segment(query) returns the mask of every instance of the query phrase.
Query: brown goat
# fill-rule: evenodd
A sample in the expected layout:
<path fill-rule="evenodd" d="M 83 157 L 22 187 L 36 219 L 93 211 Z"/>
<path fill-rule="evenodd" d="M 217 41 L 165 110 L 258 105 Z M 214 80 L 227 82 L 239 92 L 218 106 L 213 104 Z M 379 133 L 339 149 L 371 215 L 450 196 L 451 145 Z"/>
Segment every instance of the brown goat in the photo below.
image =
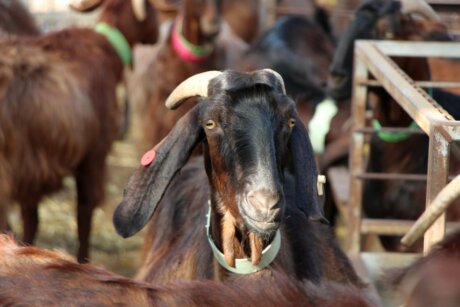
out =
<path fill-rule="evenodd" d="M 226 62 L 229 58 L 242 53 L 242 51 L 228 50 L 227 45 L 219 41 L 221 30 L 230 30 L 227 28 L 221 29 L 221 8 L 220 1 L 214 0 L 197 1 L 193 0 L 183 0 L 180 12 L 173 23 L 168 26 L 167 37 L 161 41 L 154 52 L 155 56 L 145 74 L 139 80 L 133 81 L 141 85 L 146 91 L 146 96 L 141 98 L 142 102 L 134 102 L 139 106 L 141 119 L 143 125 L 144 141 L 150 147 L 160 141 L 168 133 L 175 123 L 187 110 L 186 108 L 178 112 L 170 112 L 163 105 L 167 97 L 180 82 L 195 74 L 212 69 L 223 69 L 229 66 Z M 238 49 L 242 49 L 245 45 L 240 39 L 233 35 L 231 40 L 235 40 Z M 137 87 L 132 91 L 139 91 Z"/>
<path fill-rule="evenodd" d="M 346 257 L 336 244 L 328 227 L 320 223 L 322 216 L 320 202 L 317 192 L 317 173 L 313 154 L 306 131 L 298 117 L 293 101 L 285 95 L 284 84 L 278 74 L 269 69 L 248 73 L 240 73 L 233 71 L 201 73 L 188 79 L 176 88 L 166 102 L 167 107 L 174 108 L 191 96 L 203 96 L 198 104 L 180 119 L 168 136 L 155 149 L 157 158 L 146 154 L 143 164 L 131 178 L 125 190 L 124 198 L 114 214 L 114 226 L 122 236 L 130 236 L 139 230 L 152 218 L 145 244 L 147 255 L 138 277 L 150 282 L 163 282 L 184 279 L 207 279 L 224 280 L 235 274 L 246 274 L 267 268 L 276 268 L 299 280 L 307 280 L 317 283 L 329 280 L 357 285 L 361 283 Z M 199 143 L 203 143 L 204 159 L 193 160 L 185 165 L 192 151 Z M 238 267 L 242 261 L 252 269 L 242 272 Z M 210 218 L 205 231 L 205 217 L 208 210 Z"/>
<path fill-rule="evenodd" d="M 23 5 L 21 1 L 17 0 L 10 1 L 0 0 L 0 37 L 15 35 L 35 36 L 41 34 L 32 16 L 25 6 Z M 0 199 L 0 232 L 9 228 L 7 220 L 7 205 L 4 201 Z M 1 187 L 0 183 L 0 195 L 2 195 Z"/>
<path fill-rule="evenodd" d="M 30 13 L 20 0 L 0 0 L 0 37 L 6 34 L 35 36 L 41 33 L 33 18 Z"/>
<path fill-rule="evenodd" d="M 3 55 L 0 59 L 0 163 L 0 202 L 19 201 L 24 225 L 24 242 L 33 243 L 38 225 L 38 205 L 42 197 L 59 189 L 64 176 L 71 175 L 75 176 L 78 198 L 77 214 L 79 243 L 78 260 L 83 261 L 87 258 L 92 215 L 94 207 L 102 201 L 104 192 L 105 160 L 118 131 L 119 115 L 114 88 L 122 77 L 123 61 L 117 50 L 105 36 L 91 29 L 70 28 L 34 38 L 0 40 L 0 51 Z M 117 28 L 125 40 L 125 49 L 129 49 L 137 42 L 155 42 L 157 35 L 156 12 L 143 0 L 145 18 L 141 21 L 134 15 L 131 1 L 117 0 L 97 1 L 97 5 L 104 4 L 98 21 Z"/>
<path fill-rule="evenodd" d="M 326 283 L 318 287 L 311 284 L 303 285 L 290 279 L 287 275 L 277 271 L 266 271 L 244 278 L 237 278 L 224 283 L 205 281 L 182 282 L 164 285 L 151 285 L 122 277 L 95 266 L 87 264 L 78 264 L 69 259 L 70 257 L 62 253 L 30 247 L 20 247 L 8 236 L 0 235 L 0 306 L 30 305 L 39 306 L 115 306 L 250 306 L 334 306 L 351 307 L 372 306 L 356 289 L 333 283 Z M 259 277 L 263 274 L 264 278 Z"/>
<path fill-rule="evenodd" d="M 460 305 L 460 284 L 458 280 L 460 272 L 460 229 L 457 229 L 446 236 L 443 240 L 436 244 L 430 252 L 403 270 L 391 270 L 387 272 L 392 287 L 396 287 L 406 300 L 405 306 L 412 307 L 435 306 L 452 307 Z"/>

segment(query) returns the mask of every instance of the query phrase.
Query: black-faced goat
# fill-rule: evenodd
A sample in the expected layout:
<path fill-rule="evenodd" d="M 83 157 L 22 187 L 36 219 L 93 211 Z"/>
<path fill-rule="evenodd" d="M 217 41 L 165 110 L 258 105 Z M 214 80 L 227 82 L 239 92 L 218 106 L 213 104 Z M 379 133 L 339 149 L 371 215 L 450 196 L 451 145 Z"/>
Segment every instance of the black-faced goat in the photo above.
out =
<path fill-rule="evenodd" d="M 189 97 L 201 96 L 196 106 L 180 119 L 168 136 L 142 159 L 142 165 L 132 176 L 125 190 L 124 198 L 114 214 L 114 223 L 118 233 L 125 237 L 133 235 L 152 219 L 146 237 L 145 247 L 147 255 L 138 277 L 149 282 L 169 281 L 181 279 L 226 279 L 231 273 L 244 274 L 256 272 L 267 266 L 271 269 L 279 268 L 293 277 L 318 283 L 324 280 L 329 280 L 360 285 L 359 280 L 346 257 L 335 243 L 327 226 L 321 223 L 323 216 L 317 190 L 317 172 L 313 154 L 306 130 L 298 118 L 294 102 L 285 95 L 284 84 L 279 74 L 269 69 L 249 73 L 209 71 L 189 78 L 176 88 L 166 102 L 166 106 L 174 109 Z M 196 158 L 185 166 L 193 150 L 199 143 L 203 143 L 204 158 Z"/>

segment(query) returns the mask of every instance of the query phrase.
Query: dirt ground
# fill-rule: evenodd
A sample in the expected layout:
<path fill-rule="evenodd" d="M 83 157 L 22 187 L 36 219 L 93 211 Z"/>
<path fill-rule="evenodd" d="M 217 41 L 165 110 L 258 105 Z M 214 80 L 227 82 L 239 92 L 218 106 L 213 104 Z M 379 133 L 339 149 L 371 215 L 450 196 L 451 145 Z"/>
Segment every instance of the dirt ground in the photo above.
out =
<path fill-rule="evenodd" d="M 103 266 L 114 272 L 127 276 L 133 276 L 140 265 L 140 251 L 143 241 L 143 236 L 142 232 L 131 238 L 124 239 L 117 235 L 112 224 L 112 214 L 122 197 L 122 192 L 125 184 L 135 168 L 138 164 L 140 154 L 136 147 L 132 135 L 126 140 L 116 142 L 108 160 L 108 181 L 106 187 L 106 198 L 104 203 L 95 210 L 92 227 L 90 256 L 93 263 Z M 61 250 L 75 256 L 78 245 L 76 217 L 76 199 L 75 184 L 73 178 L 69 177 L 64 180 L 65 189 L 60 192 L 44 199 L 39 207 L 39 214 L 40 222 L 38 235 L 35 245 L 45 248 Z M 18 206 L 13 206 L 10 211 L 9 220 L 16 237 L 21 238 L 22 224 Z"/>

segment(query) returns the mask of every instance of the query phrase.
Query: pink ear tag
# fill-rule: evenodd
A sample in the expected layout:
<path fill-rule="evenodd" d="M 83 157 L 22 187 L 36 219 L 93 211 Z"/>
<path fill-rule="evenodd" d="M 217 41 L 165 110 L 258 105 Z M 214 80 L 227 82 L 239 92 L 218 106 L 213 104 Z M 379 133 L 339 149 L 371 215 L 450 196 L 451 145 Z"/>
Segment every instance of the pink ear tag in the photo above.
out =
<path fill-rule="evenodd" d="M 150 165 L 154 160 L 156 156 L 156 153 L 154 149 L 151 149 L 145 153 L 141 159 L 141 165 L 145 166 L 145 167 Z"/>

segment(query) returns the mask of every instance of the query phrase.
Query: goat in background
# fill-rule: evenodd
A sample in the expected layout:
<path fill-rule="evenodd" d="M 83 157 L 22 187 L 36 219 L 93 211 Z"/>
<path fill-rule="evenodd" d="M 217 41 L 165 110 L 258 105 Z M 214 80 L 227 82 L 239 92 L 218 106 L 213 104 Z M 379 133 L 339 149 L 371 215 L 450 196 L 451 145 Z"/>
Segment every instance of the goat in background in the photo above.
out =
<path fill-rule="evenodd" d="M 0 36 L 12 35 L 29 36 L 35 36 L 40 34 L 40 31 L 32 15 L 22 3 L 20 0 L 0 0 Z"/>
<path fill-rule="evenodd" d="M 167 134 L 174 124 L 189 108 L 185 108 L 178 112 L 170 112 L 162 105 L 168 96 L 180 82 L 195 74 L 212 69 L 223 69 L 232 65 L 227 61 L 236 62 L 232 58 L 238 57 L 246 47 L 245 43 L 232 32 L 227 25 L 222 23 L 221 8 L 221 1 L 215 0 L 198 1 L 194 0 L 184 0 L 178 15 L 166 25 L 166 36 L 161 39 L 152 54 L 153 56 L 144 72 L 139 70 L 140 74 L 130 80 L 130 96 L 133 102 L 137 106 L 144 136 L 143 141 L 149 147 L 159 142 Z"/>
<path fill-rule="evenodd" d="M 156 12 L 145 0 L 107 0 L 103 1 L 84 1 L 87 6 L 78 8 L 87 11 L 103 5 L 96 29 L 70 28 L 33 38 L 13 38 L 0 41 L 0 81 L 0 188 L 0 202 L 11 202 L 16 201 L 20 204 L 24 230 L 23 242 L 33 243 L 38 227 L 38 205 L 42 197 L 60 189 L 63 177 L 71 174 L 75 177 L 77 190 L 77 216 L 79 244 L 78 261 L 87 261 L 92 214 L 95 206 L 101 203 L 104 194 L 105 160 L 118 131 L 120 116 L 116 101 L 115 88 L 122 76 L 123 66 L 130 63 L 132 46 L 137 42 L 155 43 L 158 35 Z"/>

